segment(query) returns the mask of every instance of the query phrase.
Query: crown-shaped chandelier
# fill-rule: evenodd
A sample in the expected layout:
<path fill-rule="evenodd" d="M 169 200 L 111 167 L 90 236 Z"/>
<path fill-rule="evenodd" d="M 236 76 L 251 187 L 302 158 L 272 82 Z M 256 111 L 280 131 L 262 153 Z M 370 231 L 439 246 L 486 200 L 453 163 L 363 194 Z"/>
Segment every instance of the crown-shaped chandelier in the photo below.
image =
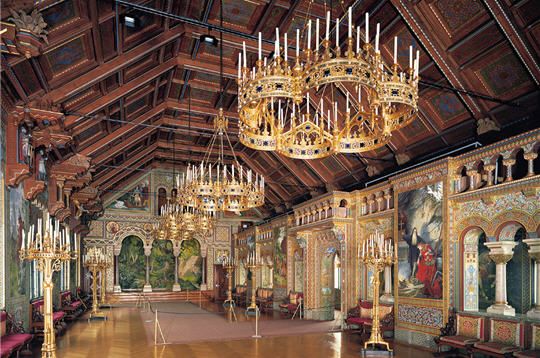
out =
<path fill-rule="evenodd" d="M 409 63 L 407 69 L 400 69 L 397 53 L 398 38 L 394 37 L 394 49 L 393 64 L 389 67 L 382 58 L 379 46 L 380 25 L 377 23 L 374 48 L 369 41 L 369 14 L 366 13 L 364 40 L 362 47 L 360 26 L 354 33 L 352 25 L 352 8 L 348 8 L 348 34 L 344 51 L 340 45 L 339 27 L 340 19 L 336 20 L 334 46 L 330 39 L 330 11 L 327 12 L 325 37 L 321 42 L 319 18 L 315 23 L 315 44 L 312 44 L 312 20 L 307 21 L 307 37 L 305 49 L 300 46 L 300 30 L 296 30 L 296 44 L 295 61 L 288 61 L 289 46 L 286 32 L 280 47 L 280 35 L 277 27 L 274 54 L 272 60 L 262 56 L 262 38 L 259 32 L 258 57 L 255 67 L 248 68 L 245 43 L 238 62 L 238 83 L 239 139 L 245 145 L 255 150 L 276 151 L 291 158 L 306 159 L 322 158 L 337 153 L 358 153 L 373 150 L 389 142 L 392 132 L 410 123 L 417 114 L 419 51 L 413 62 L 413 49 L 409 46 Z"/>
<path fill-rule="evenodd" d="M 154 234 L 157 239 L 170 240 L 185 240 L 196 236 L 205 237 L 214 229 L 215 217 L 212 212 L 204 212 L 195 208 L 175 203 L 169 203 L 162 206 L 160 210 L 160 215 L 159 222 L 153 225 Z"/>
<path fill-rule="evenodd" d="M 202 212 L 230 211 L 235 212 L 245 211 L 263 205 L 265 196 L 264 189 L 265 180 L 263 176 L 255 173 L 250 169 L 244 169 L 239 163 L 227 132 L 228 120 L 224 115 L 223 106 L 224 89 L 223 82 L 223 35 L 220 31 L 220 86 L 219 109 L 214 121 L 214 132 L 211 138 L 203 160 L 199 165 L 188 165 L 187 171 L 182 176 L 177 178 L 177 184 L 180 189 L 180 198 L 183 205 L 195 208 Z M 225 160 L 226 145 L 228 150 L 232 155 L 232 163 L 227 164 Z M 223 4 L 221 0 L 220 5 L 220 25 L 223 26 Z M 211 155 L 217 152 L 217 159 L 212 161 Z"/>
<path fill-rule="evenodd" d="M 228 122 L 223 113 L 223 109 L 221 107 L 214 121 L 214 132 L 203 161 L 198 165 L 189 164 L 186 173 L 177 177 L 177 184 L 181 191 L 180 201 L 183 205 L 192 206 L 203 212 L 229 211 L 238 212 L 247 210 L 264 204 L 264 178 L 250 169 L 245 169 L 239 163 L 226 130 Z M 225 140 L 233 157 L 233 162 L 227 165 L 224 158 L 225 149 Z M 211 161 L 211 154 L 217 152 L 217 160 Z M 213 146 L 217 147 L 215 152 Z"/>

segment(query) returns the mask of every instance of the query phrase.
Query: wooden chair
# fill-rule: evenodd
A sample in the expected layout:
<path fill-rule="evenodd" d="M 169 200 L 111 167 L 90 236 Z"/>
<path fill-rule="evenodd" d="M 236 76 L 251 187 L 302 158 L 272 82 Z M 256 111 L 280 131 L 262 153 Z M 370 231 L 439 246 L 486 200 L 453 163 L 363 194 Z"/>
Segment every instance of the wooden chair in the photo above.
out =
<path fill-rule="evenodd" d="M 459 350 L 464 350 L 464 355 L 471 356 L 472 354 L 471 348 L 476 342 L 485 341 L 485 318 L 461 313 L 456 314 L 455 311 L 451 311 L 447 325 L 441 329 L 441 335 L 435 338 L 435 342 L 438 347 L 438 355 L 441 356 L 441 347 L 450 347 L 454 349 L 444 352 L 444 355 L 450 355 L 455 356 L 459 354 Z"/>
<path fill-rule="evenodd" d="M 348 312 L 346 322 L 349 327 L 353 326 L 358 327 L 357 331 L 362 335 L 370 332 L 372 325 L 372 310 L 373 306 L 371 302 L 359 300 L 359 304 Z M 381 304 L 379 307 L 379 311 L 380 327 L 381 333 L 394 331 L 394 322 L 393 305 Z"/>
<path fill-rule="evenodd" d="M 523 358 L 540 357 L 540 324 L 532 324 L 532 329 L 531 340 L 530 344 L 529 349 L 525 351 L 515 352 L 514 356 L 519 358 Z"/>
<path fill-rule="evenodd" d="M 256 299 L 262 312 L 268 312 L 273 310 L 273 289 L 269 288 L 258 288 L 257 291 L 257 297 Z"/>
<path fill-rule="evenodd" d="M 516 352 L 521 351 L 524 344 L 524 325 L 520 322 L 502 319 L 503 318 L 490 318 L 490 337 L 488 342 L 476 342 L 471 349 L 471 351 L 480 353 L 486 356 L 497 357 L 512 357 Z"/>

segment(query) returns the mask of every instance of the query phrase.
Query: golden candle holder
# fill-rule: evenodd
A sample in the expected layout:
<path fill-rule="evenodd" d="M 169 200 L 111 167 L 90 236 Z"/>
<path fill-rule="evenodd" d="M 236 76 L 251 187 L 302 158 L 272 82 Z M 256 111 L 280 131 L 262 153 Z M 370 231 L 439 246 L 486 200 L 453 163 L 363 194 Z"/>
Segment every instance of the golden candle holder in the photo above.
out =
<path fill-rule="evenodd" d="M 101 283 L 100 297 L 101 295 L 100 302 L 100 306 L 101 308 L 106 307 L 110 307 L 110 303 L 108 300 L 106 293 L 106 285 L 107 279 L 106 275 L 107 271 L 112 265 L 112 264 L 108 257 L 105 257 L 105 260 L 101 267 L 101 280 L 100 285 Z"/>
<path fill-rule="evenodd" d="M 60 222 L 50 218 L 47 211 L 45 214 L 45 221 L 38 219 L 37 228 L 33 224 L 27 233 L 23 231 L 23 238 L 19 254 L 20 260 L 36 261 L 38 270 L 43 273 L 42 278 L 44 305 L 43 320 L 44 318 L 44 329 L 43 327 L 44 339 L 41 351 L 42 358 L 56 358 L 56 349 L 54 325 L 53 320 L 53 283 L 52 278 L 54 271 L 60 271 L 63 263 L 75 258 L 73 254 L 78 253 L 76 246 L 75 251 L 71 251 L 71 247 L 68 229 L 60 230 Z"/>
<path fill-rule="evenodd" d="M 99 310 L 99 305 L 97 291 L 97 276 L 98 272 L 102 271 L 105 264 L 106 260 L 103 248 L 99 247 L 91 247 L 84 256 L 83 263 L 86 268 L 91 271 L 92 275 L 92 310 L 90 314 L 89 319 L 107 319 L 105 313 Z"/>
<path fill-rule="evenodd" d="M 247 259 L 246 267 L 252 272 L 251 279 L 251 301 L 250 305 L 246 309 L 246 315 L 248 315 L 250 311 L 254 311 L 257 316 L 259 312 L 256 302 L 256 289 L 257 289 L 256 285 L 257 281 L 256 276 L 257 270 L 261 265 L 260 258 L 257 257 L 256 253 L 252 253 Z"/>
<path fill-rule="evenodd" d="M 222 305 L 234 308 L 235 304 L 235 302 L 232 295 L 232 284 L 233 272 L 234 272 L 236 268 L 236 264 L 234 260 L 226 256 L 223 260 L 222 264 L 227 273 L 228 283 L 227 298 Z"/>
<path fill-rule="evenodd" d="M 394 251 L 393 245 L 390 240 L 384 240 L 384 236 L 376 232 L 375 235 L 371 235 L 370 238 L 363 243 L 362 252 L 360 259 L 365 265 L 373 271 L 373 297 L 372 320 L 372 328 L 370 338 L 364 344 L 364 351 L 371 344 L 374 350 L 377 345 L 385 346 L 388 352 L 392 352 L 389 346 L 389 343 L 384 340 L 381 333 L 380 328 L 379 306 L 380 274 L 386 266 L 394 264 L 397 260 L 397 255 Z"/>

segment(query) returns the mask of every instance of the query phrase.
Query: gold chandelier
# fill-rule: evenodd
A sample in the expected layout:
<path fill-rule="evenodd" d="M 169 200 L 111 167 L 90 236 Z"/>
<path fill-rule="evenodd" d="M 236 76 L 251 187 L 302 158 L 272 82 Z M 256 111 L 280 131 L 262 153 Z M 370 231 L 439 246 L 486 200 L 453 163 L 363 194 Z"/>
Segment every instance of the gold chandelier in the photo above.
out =
<path fill-rule="evenodd" d="M 184 240 L 199 236 L 203 237 L 208 236 L 213 229 L 215 222 L 215 218 L 212 212 L 203 212 L 193 207 L 190 207 L 176 203 L 169 203 L 161 206 L 159 221 L 153 225 L 154 236 L 158 239 L 169 240 Z"/>
<path fill-rule="evenodd" d="M 177 178 L 177 185 L 180 189 L 179 203 L 188 207 L 193 207 L 202 212 L 214 213 L 218 211 L 229 211 L 238 212 L 247 210 L 264 204 L 264 177 L 254 172 L 250 169 L 244 169 L 238 161 L 226 130 L 228 122 L 223 113 L 223 109 L 221 107 L 214 121 L 214 132 L 203 161 L 198 165 L 189 164 L 186 172 Z M 225 148 L 225 139 L 233 158 L 233 163 L 227 165 L 224 158 Z M 217 146 L 217 159 L 212 163 L 210 157 L 214 151 L 214 145 Z"/>
<path fill-rule="evenodd" d="M 312 21 L 308 21 L 306 48 L 300 48 L 300 29 L 296 33 L 296 58 L 294 62 L 289 62 L 287 34 L 281 47 L 279 31 L 277 27 L 274 55 L 270 61 L 262 56 L 262 38 L 259 32 L 258 60 L 255 67 L 248 69 L 245 42 L 243 49 L 243 58 L 239 53 L 238 82 L 239 138 L 241 143 L 253 149 L 278 152 L 288 157 L 300 159 L 323 158 L 336 153 L 359 153 L 375 149 L 388 143 L 392 132 L 409 124 L 417 114 L 419 50 L 413 62 L 412 45 L 409 49 L 409 67 L 401 70 L 397 60 L 397 37 L 394 38 L 394 60 L 391 66 L 386 65 L 379 50 L 380 24 L 376 26 L 375 47 L 369 41 L 369 14 L 366 14 L 365 41 L 361 47 L 360 26 L 353 38 L 352 9 L 348 9 L 348 35 L 344 52 L 342 54 L 339 38 L 339 17 L 335 28 L 336 40 L 333 47 L 330 40 L 330 11 L 326 18 L 326 36 L 320 41 L 320 21 L 316 19 L 315 46 L 312 50 Z"/>

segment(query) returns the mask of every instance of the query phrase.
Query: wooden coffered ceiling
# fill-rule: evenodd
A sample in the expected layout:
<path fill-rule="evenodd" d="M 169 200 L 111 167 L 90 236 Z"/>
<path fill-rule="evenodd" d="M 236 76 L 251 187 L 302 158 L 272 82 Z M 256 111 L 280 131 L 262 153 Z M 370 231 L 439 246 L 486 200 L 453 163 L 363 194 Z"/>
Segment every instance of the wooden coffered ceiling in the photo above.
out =
<path fill-rule="evenodd" d="M 40 56 L 28 59 L 21 56 L 2 55 L 2 107 L 8 111 L 10 106 L 37 103 L 59 106 L 67 114 L 65 122 L 75 141 L 68 147 L 54 152 L 52 160 L 63 160 L 77 153 L 91 157 L 94 171 L 91 185 L 100 189 L 105 197 L 114 190 L 119 190 L 145 170 L 157 167 L 172 168 L 174 158 L 177 167 L 202 158 L 212 132 L 212 118 L 216 114 L 219 88 L 219 49 L 201 42 L 200 35 L 210 33 L 219 38 L 219 33 L 205 27 L 118 6 L 120 16 L 128 11 L 140 20 L 141 28 L 135 32 L 121 24 L 117 33 L 114 0 L 44 0 L 37 3 L 48 26 L 48 42 Z M 370 180 L 369 175 L 389 173 L 400 167 L 395 154 L 406 154 L 414 162 L 476 140 L 484 143 L 538 126 L 540 29 L 540 7 L 536 0 L 366 0 L 334 2 L 334 17 L 343 14 L 345 7 L 354 4 L 355 24 L 363 26 L 363 13 L 369 10 L 373 23 L 381 22 L 381 40 L 383 57 L 390 59 L 394 35 L 400 38 L 399 56 L 405 62 L 409 42 L 421 51 L 421 77 L 430 84 L 421 85 L 420 112 L 416 121 L 393 136 L 390 144 L 376 151 L 358 155 L 337 155 L 321 160 L 303 161 L 289 159 L 274 153 L 253 151 L 237 143 L 236 62 L 244 37 L 224 32 L 225 111 L 230 120 L 229 133 L 241 162 L 266 176 L 268 182 L 265 215 L 280 212 L 294 204 L 332 189 L 352 189 Z M 265 39 L 272 39 L 275 26 L 290 34 L 305 23 L 306 13 L 322 18 L 329 1 L 285 0 L 223 0 L 224 27 L 252 35 L 261 30 Z M 182 1 L 164 0 L 141 1 L 132 2 L 213 25 L 219 25 L 219 0 Z M 490 118 L 501 128 L 500 132 L 478 137 L 476 130 L 476 120 Z M 3 1 L 2 21 L 8 20 L 8 8 L 31 10 L 35 1 Z M 496 99 L 487 99 L 437 87 L 462 89 Z M 254 62 L 256 41 L 247 40 L 250 61 Z"/>

